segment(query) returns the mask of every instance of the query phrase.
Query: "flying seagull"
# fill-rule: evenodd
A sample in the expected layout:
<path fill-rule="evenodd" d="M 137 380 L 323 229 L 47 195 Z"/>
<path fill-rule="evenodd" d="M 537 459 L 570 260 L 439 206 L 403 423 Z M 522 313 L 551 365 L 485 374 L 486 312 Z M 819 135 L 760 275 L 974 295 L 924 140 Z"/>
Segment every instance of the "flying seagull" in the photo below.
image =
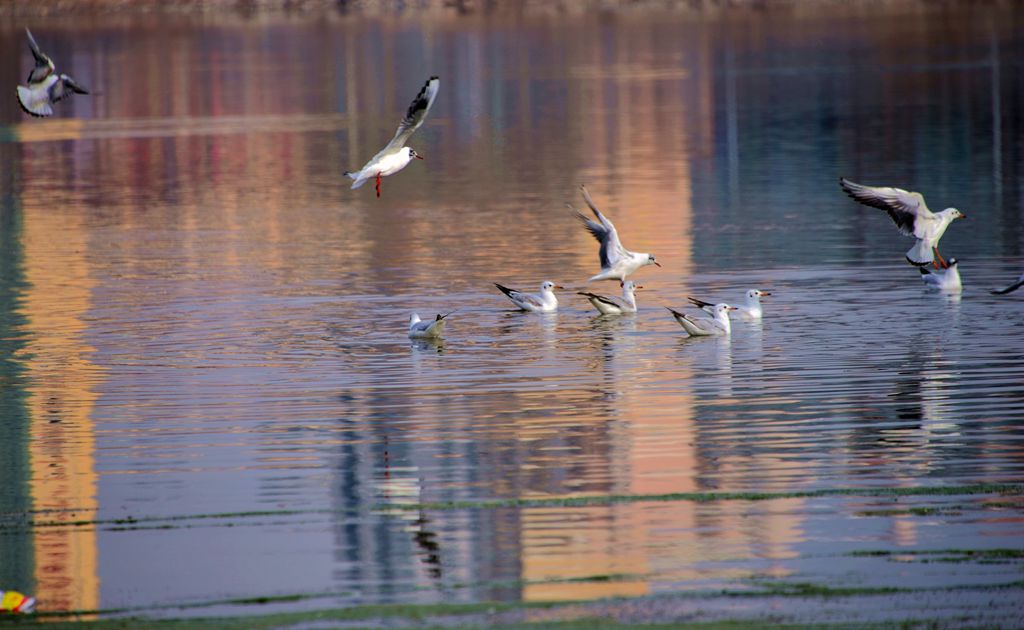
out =
<path fill-rule="evenodd" d="M 725 303 L 716 304 L 714 318 L 693 318 L 686 314 L 668 308 L 679 324 L 692 336 L 714 336 L 731 335 L 731 325 L 729 317 L 729 312 L 737 309 Z"/>
<path fill-rule="evenodd" d="M 518 307 L 522 310 L 534 312 L 546 312 L 556 310 L 558 305 L 557 299 L 553 292 L 553 289 L 564 289 L 564 287 L 556 285 L 550 281 L 544 281 L 540 287 L 540 294 L 529 294 L 513 289 L 508 288 L 500 284 L 495 283 L 495 286 L 501 291 Z"/>
<path fill-rule="evenodd" d="M 635 291 L 644 288 L 632 281 L 624 281 L 623 284 L 622 298 L 607 297 L 587 292 L 580 292 L 577 294 L 585 296 L 596 309 L 603 315 L 616 315 L 626 313 L 635 313 L 637 310 L 635 295 Z"/>
<path fill-rule="evenodd" d="M 451 313 L 443 314 L 437 314 L 435 319 L 425 321 L 421 320 L 417 313 L 413 313 L 410 318 L 408 336 L 413 339 L 432 339 L 439 338 L 442 334 L 446 319 Z"/>
<path fill-rule="evenodd" d="M 747 319 L 760 319 L 763 313 L 760 298 L 763 296 L 771 296 L 770 292 L 754 289 L 749 289 L 745 295 L 746 300 L 745 305 L 737 307 L 737 311 L 740 316 Z M 688 297 L 689 301 L 711 315 L 715 315 L 715 304 L 703 301 L 693 297 Z"/>
<path fill-rule="evenodd" d="M 600 244 L 599 255 L 602 272 L 590 278 L 588 282 L 603 280 L 620 280 L 620 283 L 624 282 L 627 276 L 644 266 L 653 264 L 660 267 L 654 256 L 647 253 L 636 253 L 626 250 L 621 244 L 615 226 L 597 209 L 584 185 L 579 186 L 584 200 L 598 220 L 597 222 L 574 210 L 576 215 Z"/>
<path fill-rule="evenodd" d="M 918 268 L 921 274 L 921 278 L 928 287 L 946 293 L 958 293 L 962 291 L 962 284 L 960 275 L 958 269 L 958 262 L 955 257 L 951 257 L 948 262 L 946 268 L 939 270 L 932 271 L 923 266 Z"/>
<path fill-rule="evenodd" d="M 39 118 L 53 115 L 52 105 L 70 96 L 74 93 L 85 94 L 90 93 L 68 75 L 57 73 L 53 61 L 41 51 L 30 31 L 26 27 L 26 33 L 35 64 L 27 79 L 27 87 L 20 85 L 16 87 L 19 104 L 26 113 Z"/>
<path fill-rule="evenodd" d="M 874 187 L 858 184 L 841 177 L 840 186 L 852 198 L 862 204 L 881 209 L 887 212 L 901 232 L 918 240 L 906 254 L 907 260 L 912 264 L 919 266 L 931 263 L 937 268 L 945 268 L 947 264 L 938 251 L 938 243 L 949 224 L 955 219 L 967 217 L 956 208 L 947 208 L 940 212 L 933 213 L 927 208 L 923 196 L 919 193 L 891 187 Z"/>
<path fill-rule="evenodd" d="M 437 96 L 440 82 L 438 76 L 431 76 L 410 105 L 393 138 L 389 143 L 358 171 L 346 171 L 344 174 L 353 180 L 352 189 L 360 188 L 370 177 L 376 179 L 376 197 L 381 197 L 381 178 L 398 172 L 404 168 L 414 159 L 424 159 L 410 147 L 405 146 L 411 136 L 423 123 Z"/>
<path fill-rule="evenodd" d="M 1024 273 L 1022 273 L 1017 280 L 1017 281 L 1002 289 L 996 290 L 992 290 L 991 293 L 995 295 L 1002 295 L 1010 293 L 1016 290 L 1022 286 L 1024 286 Z"/>

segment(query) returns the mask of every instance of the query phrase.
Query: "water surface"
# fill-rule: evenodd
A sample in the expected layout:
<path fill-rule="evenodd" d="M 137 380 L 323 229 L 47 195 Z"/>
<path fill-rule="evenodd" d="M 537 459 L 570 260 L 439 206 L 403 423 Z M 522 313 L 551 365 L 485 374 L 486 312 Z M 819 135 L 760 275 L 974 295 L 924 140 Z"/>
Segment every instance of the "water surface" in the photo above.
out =
<path fill-rule="evenodd" d="M 1024 528 L 1020 492 L 992 492 L 1024 477 L 1024 294 L 990 296 L 1024 270 L 1022 110 L 1024 103 L 1024 34 L 1018 9 L 944 8 L 901 14 L 782 12 L 713 15 L 631 12 L 573 16 L 331 16 L 324 20 L 171 19 L 29 25 L 46 52 L 96 94 L 61 103 L 54 119 L 28 119 L 11 103 L 0 104 L 0 415 L 0 585 L 37 593 L 43 610 L 235 611 L 226 599 L 312 595 L 277 608 L 361 603 L 581 599 L 812 583 L 851 587 L 1019 584 L 1021 559 L 931 563 L 927 551 L 1019 548 Z M 902 254 L 910 246 L 881 211 L 856 206 L 838 190 L 838 177 L 921 190 L 935 210 L 954 205 L 970 216 L 945 235 L 941 250 L 962 260 L 963 295 L 929 294 Z M 655 253 L 664 266 L 640 271 L 639 314 L 599 319 L 576 290 L 618 292 L 615 283 L 585 285 L 597 269 L 597 245 L 568 212 L 581 182 L 618 226 L 628 247 Z M 384 181 L 382 198 L 349 189 L 340 172 L 359 166 L 387 140 L 412 96 L 430 74 L 442 76 L 442 95 L 412 144 L 427 159 Z M 684 308 L 687 295 L 734 301 L 750 286 L 772 291 L 763 323 L 736 322 L 730 339 L 688 339 L 664 307 Z M 532 289 L 548 278 L 566 286 L 558 313 L 541 316 L 516 312 L 492 283 Z M 31 63 L 18 23 L 0 29 L 3 84 L 21 81 Z M 408 315 L 454 311 L 443 343 L 409 342 Z M 690 492 L 774 494 L 703 501 L 659 495 Z M 592 505 L 517 501 L 599 496 Z M 878 490 L 933 488 L 903 497 Z"/>

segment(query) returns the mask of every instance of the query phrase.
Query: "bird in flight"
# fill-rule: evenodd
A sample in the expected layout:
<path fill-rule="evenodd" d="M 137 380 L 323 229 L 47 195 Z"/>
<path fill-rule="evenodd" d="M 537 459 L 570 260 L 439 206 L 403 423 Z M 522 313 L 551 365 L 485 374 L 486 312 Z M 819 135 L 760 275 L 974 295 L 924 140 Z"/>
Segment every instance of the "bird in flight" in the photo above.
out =
<path fill-rule="evenodd" d="M 630 252 L 622 246 L 616 229 L 612 222 L 598 210 L 585 187 L 581 185 L 580 187 L 584 200 L 599 221 L 594 221 L 578 211 L 574 210 L 577 217 L 600 244 L 599 257 L 602 271 L 589 279 L 590 282 L 602 280 L 620 280 L 620 284 L 625 281 L 626 277 L 640 268 L 652 264 L 661 267 L 652 254 Z"/>
<path fill-rule="evenodd" d="M 87 90 L 65 74 L 57 73 L 54 62 L 42 52 L 28 28 L 26 28 L 26 33 L 35 64 L 28 77 L 26 86 L 17 85 L 18 103 L 26 113 L 38 117 L 47 117 L 53 114 L 52 104 L 69 97 L 74 93 L 89 94 Z"/>
<path fill-rule="evenodd" d="M 862 204 L 885 210 L 901 232 L 917 239 L 915 244 L 906 254 L 907 261 L 916 266 L 922 266 L 931 263 L 938 269 L 945 269 L 949 265 L 941 256 L 938 249 L 938 242 L 949 225 L 955 219 L 967 217 L 957 208 L 947 208 L 934 214 L 927 208 L 923 196 L 919 193 L 892 187 L 875 187 L 857 184 L 841 176 L 840 187 L 852 198 Z"/>
<path fill-rule="evenodd" d="M 344 174 L 353 180 L 352 189 L 360 188 L 368 179 L 375 178 L 376 184 L 376 197 L 381 197 L 381 178 L 398 172 L 403 169 L 414 159 L 424 159 L 416 151 L 406 145 L 410 137 L 423 123 L 437 96 L 440 83 L 438 76 L 431 76 L 410 105 L 394 136 L 390 142 L 358 171 L 346 171 Z"/>

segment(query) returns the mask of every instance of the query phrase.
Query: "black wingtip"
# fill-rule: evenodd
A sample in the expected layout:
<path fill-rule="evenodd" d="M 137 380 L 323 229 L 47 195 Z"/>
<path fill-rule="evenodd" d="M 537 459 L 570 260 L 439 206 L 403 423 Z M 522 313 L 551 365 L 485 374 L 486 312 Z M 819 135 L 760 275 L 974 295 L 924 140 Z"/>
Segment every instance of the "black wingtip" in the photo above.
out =
<path fill-rule="evenodd" d="M 513 290 L 500 284 L 496 283 L 494 283 L 497 288 L 501 291 L 507 296 L 511 297 L 511 292 L 513 292 Z"/>

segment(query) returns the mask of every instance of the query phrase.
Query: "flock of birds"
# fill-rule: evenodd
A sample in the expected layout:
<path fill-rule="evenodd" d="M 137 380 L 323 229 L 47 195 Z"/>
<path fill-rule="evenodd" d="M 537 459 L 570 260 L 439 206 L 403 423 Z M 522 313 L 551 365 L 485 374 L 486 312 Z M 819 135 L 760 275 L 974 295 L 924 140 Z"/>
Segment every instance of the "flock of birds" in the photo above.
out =
<path fill-rule="evenodd" d="M 921 194 L 893 187 L 865 186 L 840 177 L 840 188 L 857 202 L 885 211 L 902 233 L 916 240 L 906 255 L 907 261 L 917 266 L 926 285 L 943 292 L 960 292 L 962 285 L 956 258 L 944 259 L 938 249 L 939 240 L 953 220 L 967 217 L 959 210 L 951 207 L 935 213 L 929 210 Z M 622 297 L 611 297 L 589 292 L 580 292 L 603 317 L 637 312 L 636 291 L 643 287 L 626 278 L 644 266 L 659 265 L 653 254 L 630 252 L 622 244 L 615 226 L 596 206 L 585 187 L 581 185 L 581 193 L 594 218 L 573 209 L 576 216 L 599 243 L 600 272 L 588 281 L 618 280 L 622 289 Z M 399 172 L 415 159 L 425 159 L 406 143 L 423 123 L 439 92 L 440 79 L 432 75 L 413 100 L 391 141 L 360 169 L 343 173 L 353 181 L 351 189 L 357 189 L 371 179 L 375 181 L 376 195 L 380 198 L 382 178 Z M 18 102 L 29 115 L 44 117 L 53 114 L 52 105 L 74 94 L 90 93 L 66 74 L 58 73 L 52 60 L 41 50 L 27 27 L 26 33 L 35 64 L 28 77 L 26 86 L 17 86 Z M 757 289 L 749 289 L 743 306 L 708 302 L 691 297 L 689 301 L 705 315 L 697 317 L 669 308 L 673 318 L 692 336 L 723 336 L 731 333 L 730 317 L 733 312 L 744 318 L 759 319 L 762 315 L 760 298 L 771 294 Z M 497 288 L 522 311 L 549 312 L 559 308 L 554 289 L 564 289 L 550 281 L 543 281 L 539 293 L 533 294 L 496 284 Z M 433 320 L 423 320 L 414 312 L 410 319 L 408 334 L 410 338 L 431 339 L 442 335 L 449 314 L 438 314 Z M 1024 285 L 1024 273 L 1016 281 L 992 294 L 1008 294 Z"/>

